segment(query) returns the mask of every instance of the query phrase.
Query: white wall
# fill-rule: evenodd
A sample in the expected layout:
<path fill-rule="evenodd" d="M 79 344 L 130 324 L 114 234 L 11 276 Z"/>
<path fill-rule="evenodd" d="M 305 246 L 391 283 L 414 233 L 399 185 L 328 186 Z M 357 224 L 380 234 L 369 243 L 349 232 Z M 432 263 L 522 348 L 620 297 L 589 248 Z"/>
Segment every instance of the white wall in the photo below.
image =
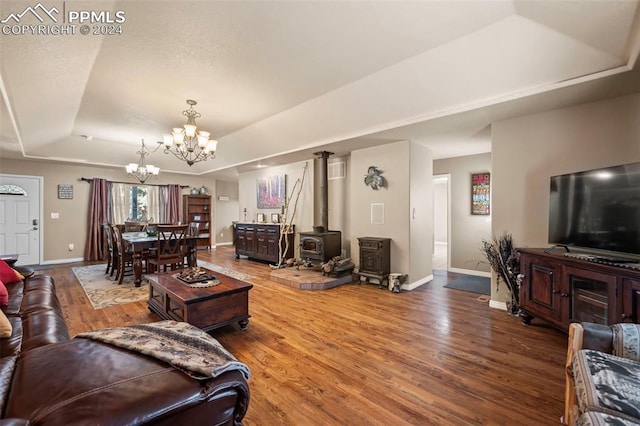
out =
<path fill-rule="evenodd" d="M 302 182 L 297 186 L 302 188 L 297 205 L 297 209 L 294 209 L 295 194 L 289 205 L 289 218 L 293 217 L 296 235 L 295 245 L 296 249 L 295 253 L 297 257 L 299 253 L 298 247 L 299 239 L 297 233 L 312 230 L 313 222 L 313 186 L 314 160 L 310 160 L 281 166 L 264 168 L 240 174 L 238 186 L 239 192 L 238 221 L 244 221 L 243 208 L 247 210 L 246 217 L 248 222 L 255 222 L 257 213 L 265 213 L 268 222 L 272 213 L 281 213 L 280 209 L 257 209 L 257 179 L 284 174 L 286 175 L 286 186 L 287 198 L 291 196 L 297 181 Z M 305 165 L 305 163 L 308 167 L 302 183 Z"/>
<path fill-rule="evenodd" d="M 549 179 L 554 175 L 640 161 L 640 94 L 626 96 L 517 118 L 494 123 L 492 129 L 493 158 L 492 179 L 493 203 L 493 219 L 492 232 L 499 233 L 506 231 L 512 233 L 516 245 L 530 247 L 548 247 L 548 223 Z M 492 300 L 504 300 L 504 294 L 495 292 L 495 284 L 492 290 Z"/>
<path fill-rule="evenodd" d="M 359 266 L 359 252 L 358 237 L 378 237 L 391 238 L 391 271 L 408 274 L 410 270 L 409 244 L 410 238 L 409 226 L 410 198 L 410 167 L 409 169 L 410 142 L 404 141 L 351 152 L 351 172 L 354 177 L 351 181 L 350 191 L 353 198 L 350 211 L 352 235 L 351 246 L 351 254 L 355 264 Z M 386 181 L 386 187 L 374 190 L 365 184 L 363 179 L 370 166 L 378 167 Z M 371 203 L 384 204 L 384 224 L 371 224 Z"/>
<path fill-rule="evenodd" d="M 214 213 L 215 217 L 215 233 L 212 240 L 214 245 L 222 244 L 227 245 L 233 243 L 233 233 L 232 222 L 238 220 L 239 203 L 238 182 L 216 181 L 215 191 L 212 195 L 214 198 L 213 203 L 215 207 Z"/>
<path fill-rule="evenodd" d="M 404 288 L 412 288 L 427 281 L 432 275 L 433 234 L 432 161 L 431 152 L 422 145 L 408 140 L 351 152 L 351 181 L 350 190 L 352 201 L 350 211 L 352 236 L 351 243 L 351 253 L 355 264 L 359 265 L 359 252 L 358 237 L 383 237 L 391 239 L 391 272 L 410 275 Z M 386 183 L 386 187 L 376 190 L 365 185 L 363 179 L 370 166 L 375 166 L 382 170 Z M 373 203 L 384 205 L 384 224 L 376 224 L 371 222 L 371 207 Z"/>
<path fill-rule="evenodd" d="M 410 229 L 410 258 L 409 281 L 404 288 L 412 288 L 419 284 L 423 284 L 432 279 L 433 269 L 433 195 L 433 163 L 431 151 L 423 145 L 411 141 L 409 154 L 410 168 L 410 197 L 409 201 L 410 209 L 408 218 Z"/>

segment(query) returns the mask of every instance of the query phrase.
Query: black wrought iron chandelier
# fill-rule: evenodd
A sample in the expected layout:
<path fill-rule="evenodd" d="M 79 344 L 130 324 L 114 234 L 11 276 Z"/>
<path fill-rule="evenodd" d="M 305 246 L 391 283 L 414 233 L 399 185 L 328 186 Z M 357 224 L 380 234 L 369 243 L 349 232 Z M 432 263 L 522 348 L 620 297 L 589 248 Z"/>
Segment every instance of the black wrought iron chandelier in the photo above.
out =
<path fill-rule="evenodd" d="M 145 164 L 145 157 L 151 153 L 151 152 L 147 150 L 143 138 L 142 143 L 141 149 L 136 153 L 140 155 L 139 163 L 131 163 L 125 166 L 125 168 L 129 176 L 134 177 L 141 183 L 145 183 L 149 177 L 158 175 L 160 169 L 157 167 L 149 164 Z"/>
<path fill-rule="evenodd" d="M 164 150 L 165 154 L 171 153 L 180 160 L 184 161 L 190 166 L 201 161 L 205 161 L 210 158 L 214 159 L 218 141 L 209 139 L 210 132 L 197 129 L 196 118 L 200 118 L 202 115 L 193 108 L 198 103 L 194 100 L 187 99 L 187 103 L 190 107 L 181 114 L 187 117 L 187 123 L 181 128 L 173 128 L 172 134 L 166 134 L 163 136 Z"/>

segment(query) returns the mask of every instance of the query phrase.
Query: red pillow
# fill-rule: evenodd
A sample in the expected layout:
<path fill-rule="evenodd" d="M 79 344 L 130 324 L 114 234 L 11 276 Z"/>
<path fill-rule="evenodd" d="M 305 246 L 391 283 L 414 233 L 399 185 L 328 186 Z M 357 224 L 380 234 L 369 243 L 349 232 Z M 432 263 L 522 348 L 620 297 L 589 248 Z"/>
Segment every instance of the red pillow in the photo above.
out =
<path fill-rule="evenodd" d="M 9 303 L 9 296 L 8 291 L 3 281 L 1 279 L 0 281 L 0 307 L 7 307 Z"/>
<path fill-rule="evenodd" d="M 8 265 L 4 260 L 0 259 L 0 280 L 4 283 L 10 283 L 19 281 L 25 278 L 15 270 Z"/>

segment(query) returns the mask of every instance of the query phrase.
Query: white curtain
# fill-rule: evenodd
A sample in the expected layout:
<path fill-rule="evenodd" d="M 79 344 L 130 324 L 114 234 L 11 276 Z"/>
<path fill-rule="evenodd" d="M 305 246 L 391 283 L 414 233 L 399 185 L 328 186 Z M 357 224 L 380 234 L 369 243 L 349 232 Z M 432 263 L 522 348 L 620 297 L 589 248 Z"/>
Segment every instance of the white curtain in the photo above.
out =
<path fill-rule="evenodd" d="M 131 197 L 130 184 L 118 183 L 112 183 L 112 204 L 111 219 L 113 224 L 124 224 L 127 219 L 130 215 L 131 209 Z"/>
<path fill-rule="evenodd" d="M 151 222 L 156 223 L 160 223 L 160 188 L 157 186 L 147 186 L 147 219 Z"/>

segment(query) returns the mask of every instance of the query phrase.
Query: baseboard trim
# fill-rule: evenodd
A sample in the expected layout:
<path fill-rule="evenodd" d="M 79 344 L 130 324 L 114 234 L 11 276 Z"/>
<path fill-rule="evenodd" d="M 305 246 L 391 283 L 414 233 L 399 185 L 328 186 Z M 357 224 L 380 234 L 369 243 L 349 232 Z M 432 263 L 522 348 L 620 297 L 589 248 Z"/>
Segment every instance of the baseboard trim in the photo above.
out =
<path fill-rule="evenodd" d="M 486 272 L 474 270 L 470 270 L 458 268 L 450 268 L 449 271 L 450 272 L 483 277 L 491 277 L 491 273 L 490 272 Z"/>
<path fill-rule="evenodd" d="M 81 258 L 72 258 L 64 259 L 46 260 L 41 262 L 40 264 L 60 264 L 67 263 L 82 262 L 85 260 L 82 256 Z"/>
<path fill-rule="evenodd" d="M 229 246 L 233 245 L 233 242 L 224 242 L 222 243 L 216 243 L 214 247 L 223 246 Z"/>
<path fill-rule="evenodd" d="M 408 291 L 413 290 L 433 280 L 433 275 L 429 275 L 429 276 L 423 278 L 419 280 L 412 282 L 413 283 L 404 284 L 401 286 L 401 290 L 406 290 Z"/>

